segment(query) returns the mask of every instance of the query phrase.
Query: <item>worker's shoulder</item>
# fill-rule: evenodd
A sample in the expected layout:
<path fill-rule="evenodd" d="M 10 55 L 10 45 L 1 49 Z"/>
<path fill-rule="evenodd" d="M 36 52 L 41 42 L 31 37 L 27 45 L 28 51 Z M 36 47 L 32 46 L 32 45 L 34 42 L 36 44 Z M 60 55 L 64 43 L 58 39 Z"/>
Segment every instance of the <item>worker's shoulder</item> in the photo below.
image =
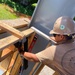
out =
<path fill-rule="evenodd" d="M 52 45 L 47 48 L 48 49 L 54 49 L 58 46 L 56 45 Z"/>

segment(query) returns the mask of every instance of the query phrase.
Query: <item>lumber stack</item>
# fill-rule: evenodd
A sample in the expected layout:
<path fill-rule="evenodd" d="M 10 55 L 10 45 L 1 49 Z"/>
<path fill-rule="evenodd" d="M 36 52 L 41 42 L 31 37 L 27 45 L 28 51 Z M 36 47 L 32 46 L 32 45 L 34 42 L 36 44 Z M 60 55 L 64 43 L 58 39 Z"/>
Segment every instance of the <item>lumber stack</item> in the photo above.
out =
<path fill-rule="evenodd" d="M 34 33 L 34 29 L 33 31 L 30 27 L 29 29 L 28 26 L 30 22 L 31 21 L 27 18 L 18 18 L 20 19 L 6 20 L 0 20 L 0 37 L 1 35 L 1 34 L 10 33 L 10 35 L 6 37 L 0 39 L 0 69 L 4 71 L 3 75 L 17 75 L 17 74 L 19 71 L 19 69 L 22 64 L 21 60 L 22 62 L 22 60 L 19 53 L 18 52 L 16 47 L 15 49 L 15 46 L 13 44 L 18 41 L 28 36 L 33 33 Z M 25 29 L 21 31 L 19 30 L 21 28 L 25 28 Z M 18 27 L 19 29 L 17 29 Z"/>

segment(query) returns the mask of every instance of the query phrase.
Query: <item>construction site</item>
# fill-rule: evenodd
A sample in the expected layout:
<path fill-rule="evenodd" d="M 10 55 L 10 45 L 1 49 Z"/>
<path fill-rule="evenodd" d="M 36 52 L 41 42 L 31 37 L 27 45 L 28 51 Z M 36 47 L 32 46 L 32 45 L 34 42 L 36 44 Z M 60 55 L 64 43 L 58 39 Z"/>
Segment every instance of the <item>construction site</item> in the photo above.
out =
<path fill-rule="evenodd" d="M 15 19 L 1 20 L 0 21 L 0 75 L 53 75 L 53 74 L 55 71 L 51 68 L 50 68 L 47 66 L 39 62 L 38 63 L 32 62 L 27 60 L 23 57 L 21 55 L 18 51 L 16 47 L 13 45 L 19 41 L 23 42 L 22 43 L 22 44 L 26 42 L 27 39 L 28 42 L 24 46 L 27 50 L 27 52 L 35 53 L 39 52 L 43 50 L 49 46 L 51 46 L 53 42 L 54 41 L 49 38 L 50 35 L 49 32 L 53 27 L 53 25 L 55 21 L 58 17 L 63 16 L 65 15 L 70 17 L 74 19 L 75 15 L 75 0 L 69 0 L 71 1 L 65 0 L 38 0 L 37 5 L 35 9 L 31 18 L 30 19 L 28 18 L 23 17 Z"/>

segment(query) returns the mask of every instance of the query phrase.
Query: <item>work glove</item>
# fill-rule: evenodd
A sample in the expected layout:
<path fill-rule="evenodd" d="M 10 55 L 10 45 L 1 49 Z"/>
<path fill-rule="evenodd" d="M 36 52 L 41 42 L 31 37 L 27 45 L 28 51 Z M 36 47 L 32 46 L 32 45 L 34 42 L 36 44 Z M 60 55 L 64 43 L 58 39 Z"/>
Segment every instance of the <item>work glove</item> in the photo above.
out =
<path fill-rule="evenodd" d="M 14 44 L 15 47 L 19 49 L 18 50 L 20 54 L 24 55 L 25 52 L 28 52 L 28 37 L 27 37 L 25 42 L 23 43 L 24 49 L 22 46 L 22 41 L 18 42 Z M 23 60 L 23 70 L 26 70 L 28 67 L 28 59 L 27 61 L 24 57 Z"/>
<path fill-rule="evenodd" d="M 18 50 L 20 54 L 24 54 L 25 51 L 24 50 L 22 47 L 22 42 L 20 41 L 19 43 L 19 41 L 13 45 L 17 48 L 18 48 Z"/>

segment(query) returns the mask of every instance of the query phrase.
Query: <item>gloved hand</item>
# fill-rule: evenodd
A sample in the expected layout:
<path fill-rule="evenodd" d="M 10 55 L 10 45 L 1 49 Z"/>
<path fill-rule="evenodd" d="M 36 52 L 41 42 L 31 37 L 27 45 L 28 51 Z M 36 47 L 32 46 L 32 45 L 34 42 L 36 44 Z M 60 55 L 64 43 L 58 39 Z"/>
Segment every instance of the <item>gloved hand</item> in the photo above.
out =
<path fill-rule="evenodd" d="M 18 42 L 13 45 L 17 48 L 18 48 L 18 50 L 20 54 L 24 54 L 25 51 L 24 50 L 22 47 L 22 42 Z"/>
<path fill-rule="evenodd" d="M 18 48 L 18 50 L 20 54 L 24 54 L 25 51 L 21 48 Z"/>

